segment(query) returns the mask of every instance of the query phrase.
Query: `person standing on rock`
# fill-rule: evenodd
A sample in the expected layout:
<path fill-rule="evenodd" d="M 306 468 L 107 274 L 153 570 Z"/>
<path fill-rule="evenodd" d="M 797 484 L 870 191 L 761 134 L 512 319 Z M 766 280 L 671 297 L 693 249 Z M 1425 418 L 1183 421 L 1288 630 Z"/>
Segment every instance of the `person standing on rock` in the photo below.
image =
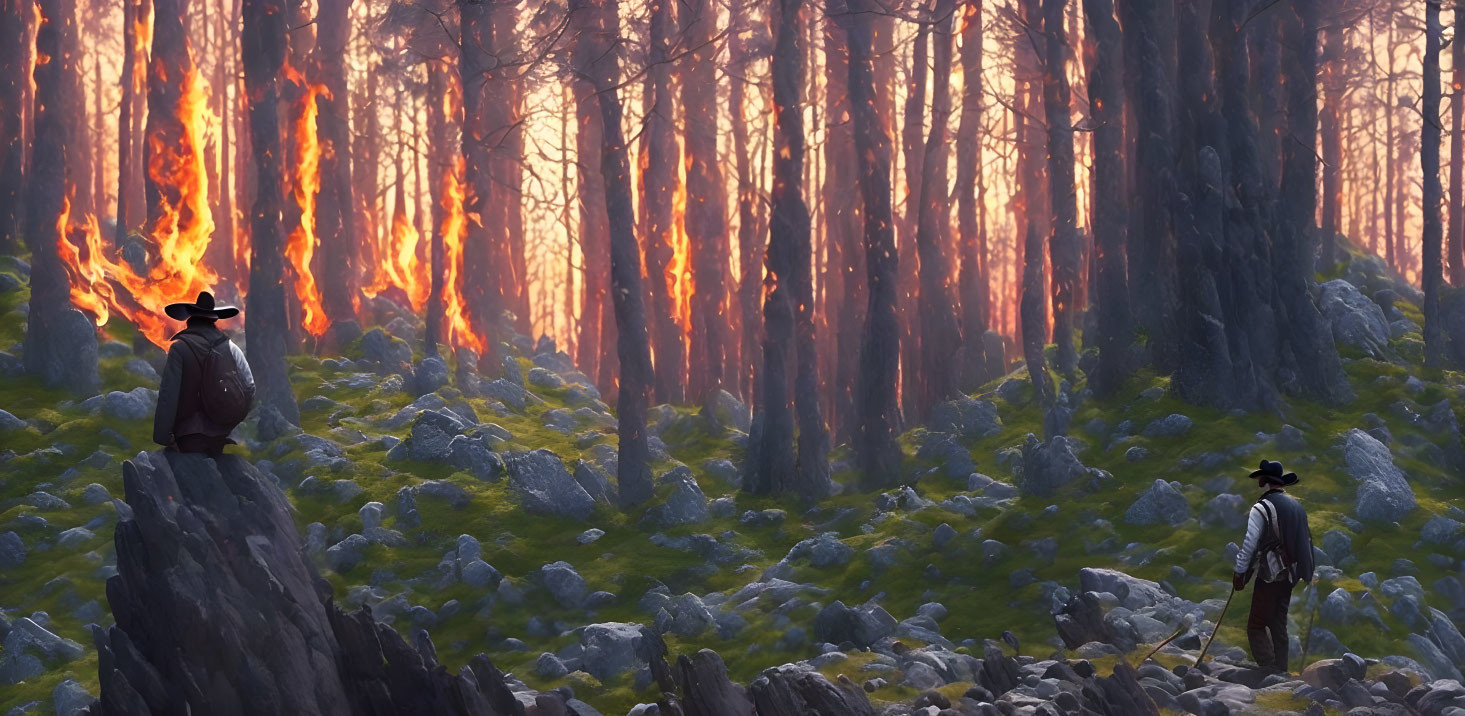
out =
<path fill-rule="evenodd" d="M 1287 615 L 1292 591 L 1297 583 L 1311 581 L 1314 570 L 1312 539 L 1305 508 L 1285 492 L 1285 488 L 1299 482 L 1296 473 L 1285 473 L 1280 462 L 1263 460 L 1259 468 L 1250 475 L 1264 492 L 1250 510 L 1245 536 L 1236 558 L 1233 576 L 1233 589 L 1241 592 L 1254 572 L 1257 578 L 1247 625 L 1247 633 L 1251 654 L 1260 668 L 1280 673 L 1288 672 L 1289 642 L 1287 632 Z"/>
<path fill-rule="evenodd" d="M 216 326 L 217 320 L 235 317 L 239 312 L 234 306 L 216 306 L 213 295 L 206 291 L 200 293 L 194 303 L 173 303 L 164 310 L 170 318 L 186 321 L 188 327 L 174 335 L 161 379 L 153 431 L 153 440 L 169 449 L 189 453 L 201 453 L 214 457 L 222 455 L 225 446 L 234 443 L 229 434 L 247 415 L 253 403 L 255 384 L 244 352 Z"/>

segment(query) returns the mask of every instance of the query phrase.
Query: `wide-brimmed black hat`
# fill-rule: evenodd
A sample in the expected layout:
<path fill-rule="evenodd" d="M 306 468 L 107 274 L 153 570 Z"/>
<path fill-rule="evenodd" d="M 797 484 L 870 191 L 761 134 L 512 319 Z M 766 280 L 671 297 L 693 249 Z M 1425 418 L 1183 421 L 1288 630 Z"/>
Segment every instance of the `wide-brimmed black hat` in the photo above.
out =
<path fill-rule="evenodd" d="M 1295 473 L 1288 472 L 1284 473 L 1283 465 L 1279 462 L 1262 459 L 1259 468 L 1251 473 L 1250 477 L 1261 479 L 1283 486 L 1289 486 L 1297 483 L 1299 479 Z"/>
<path fill-rule="evenodd" d="M 235 306 L 216 306 L 213 295 L 208 290 L 199 293 L 195 303 L 174 303 L 165 307 L 165 312 L 169 317 L 180 321 L 195 317 L 203 317 L 215 319 L 225 319 L 235 317 L 239 312 Z"/>

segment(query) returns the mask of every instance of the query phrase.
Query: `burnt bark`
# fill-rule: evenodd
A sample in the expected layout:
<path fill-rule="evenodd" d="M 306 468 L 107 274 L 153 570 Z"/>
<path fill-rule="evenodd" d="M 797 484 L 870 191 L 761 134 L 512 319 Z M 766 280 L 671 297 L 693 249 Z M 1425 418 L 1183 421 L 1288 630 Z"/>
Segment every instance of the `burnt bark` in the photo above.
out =
<path fill-rule="evenodd" d="M 160 181 L 158 177 L 170 177 L 177 170 L 172 161 L 185 141 L 185 129 L 180 119 L 178 106 L 185 90 L 185 78 L 196 72 L 184 22 L 189 0 L 154 0 L 152 47 L 149 74 L 155 81 L 149 81 L 147 89 L 147 113 L 144 146 L 147 234 L 153 236 L 168 206 L 181 213 L 178 220 L 181 226 L 201 218 L 187 216 L 184 210 L 181 192 L 176 182 Z"/>
<path fill-rule="evenodd" d="M 1425 0 L 1425 29 L 1426 43 L 1423 58 L 1423 75 L 1421 143 L 1421 163 L 1423 175 L 1422 201 L 1423 221 L 1421 278 L 1424 300 L 1421 310 L 1424 315 L 1423 337 L 1425 342 L 1425 360 L 1428 365 L 1439 367 L 1444 361 L 1444 339 L 1441 328 L 1439 291 L 1442 281 L 1442 227 L 1439 209 L 1443 196 L 1439 172 L 1441 129 L 1440 122 L 1441 80 L 1440 59 L 1443 29 L 1440 18 L 1441 0 Z"/>
<path fill-rule="evenodd" d="M 798 45 L 802 33 L 799 12 L 803 0 L 780 0 L 774 17 L 775 41 L 771 70 L 776 117 L 771 211 L 766 265 L 768 290 L 764 302 L 764 331 L 760 445 L 750 451 L 757 461 L 751 461 L 745 488 L 754 493 L 796 493 L 811 501 L 829 495 L 828 438 L 820 410 L 818 370 L 812 296 L 810 218 L 801 192 L 805 147 L 800 86 L 803 75 L 802 52 Z M 794 399 L 798 431 L 798 455 L 794 457 L 794 419 L 787 394 L 789 353 L 795 355 Z"/>
<path fill-rule="evenodd" d="M 323 305 L 326 315 L 332 323 L 351 320 L 355 317 L 358 263 L 355 239 L 351 168 L 351 134 L 345 61 L 351 33 L 350 10 L 352 0 L 320 0 L 316 22 L 318 34 L 316 49 L 320 80 L 327 90 L 318 100 L 317 124 L 321 149 L 319 169 L 321 182 L 316 215 L 316 226 L 320 244 L 318 261 Z"/>
<path fill-rule="evenodd" d="M 0 252 L 11 254 L 17 253 L 21 242 L 25 193 L 25 150 L 21 107 L 25 101 L 28 27 L 32 4 L 21 0 L 3 0 L 0 4 L 0 106 L 14 108 L 0 113 Z"/>
<path fill-rule="evenodd" d="M 1122 35 L 1115 18 L 1113 0 L 1083 0 L 1093 44 L 1092 61 L 1088 75 L 1088 93 L 1094 130 L 1093 173 L 1093 227 L 1096 271 L 1095 288 L 1099 357 L 1097 373 L 1092 377 L 1096 394 L 1102 397 L 1112 396 L 1120 387 L 1129 369 L 1128 351 L 1133 335 L 1124 250 L 1128 228 L 1126 202 L 1126 167 L 1124 125 Z"/>
<path fill-rule="evenodd" d="M 646 111 L 642 132 L 643 230 L 646 240 L 646 272 L 651 309 L 651 325 L 655 359 L 655 399 L 660 403 L 681 403 L 685 401 L 685 379 L 686 346 L 670 284 L 677 279 L 672 263 L 677 229 L 673 213 L 678 181 L 677 165 L 679 157 L 675 128 L 675 101 L 672 93 L 669 57 L 673 27 L 672 8 L 675 0 L 653 0 L 650 22 L 650 45 L 647 58 Z"/>
<path fill-rule="evenodd" d="M 1071 379 L 1075 376 L 1077 357 L 1074 340 L 1074 317 L 1077 299 L 1080 249 L 1076 227 L 1077 217 L 1072 127 L 1069 111 L 1070 90 L 1065 65 L 1067 47 L 1063 20 L 1067 0 L 1043 0 L 1043 33 L 1045 43 L 1043 81 L 1044 107 L 1047 131 L 1049 196 L 1052 213 L 1052 225 L 1048 249 L 1052 269 L 1053 333 L 1057 349 L 1056 368 Z"/>
<path fill-rule="evenodd" d="M 949 221 L 946 127 L 951 114 L 950 85 L 955 0 L 938 0 L 934 8 L 932 38 L 934 46 L 931 128 L 925 143 L 919 192 L 918 220 L 915 238 L 919 267 L 919 368 L 922 374 L 917 382 L 921 392 L 916 396 L 914 420 L 923 420 L 934 405 L 960 394 L 960 359 L 963 339 L 955 308 L 957 299 L 950 285 L 950 269 L 945 228 Z"/>
<path fill-rule="evenodd" d="M 647 395 L 653 377 L 643 297 L 641 256 L 633 230 L 634 222 L 631 188 L 632 179 L 621 124 L 621 106 L 617 91 L 619 76 L 619 21 L 616 4 L 610 0 L 571 0 L 571 12 L 590 13 L 590 25 L 578 40 L 586 44 L 588 56 L 595 59 L 589 68 L 596 91 L 603 130 L 601 169 L 606 192 L 606 211 L 610 233 L 611 294 L 616 320 L 620 378 L 617 402 L 619 445 L 618 474 L 620 503 L 624 508 L 639 504 L 650 498 L 652 490 L 645 426 Z"/>
<path fill-rule="evenodd" d="M 281 132 L 278 111 L 281 77 L 285 54 L 286 20 L 284 9 L 279 0 L 242 0 L 243 28 L 241 38 L 244 77 L 256 179 L 255 198 L 251 214 L 251 262 L 246 315 L 247 355 L 256 383 L 256 394 L 262 409 L 271 407 L 292 423 L 299 424 L 299 413 L 289 380 L 285 360 L 287 333 L 281 328 L 287 324 L 284 275 L 283 230 L 284 183 Z"/>
<path fill-rule="evenodd" d="M 718 154 L 719 113 L 717 67 L 717 5 L 710 0 L 691 0 L 680 5 L 683 44 L 687 47 L 682 88 L 685 133 L 687 200 L 685 223 L 695 278 L 695 291 L 692 297 L 692 325 L 688 383 L 692 398 L 700 401 L 723 387 L 725 366 L 726 278 L 729 250 L 724 179 Z"/>
<path fill-rule="evenodd" d="M 898 374 L 900 329 L 896 313 L 899 259 L 895 248 L 890 179 L 890 138 L 883 125 L 877 103 L 875 68 L 872 53 L 872 16 L 879 13 L 873 0 L 831 0 L 828 13 L 839 22 L 846 35 L 849 63 L 849 92 L 864 219 L 864 241 L 869 301 L 861 346 L 855 405 L 857 417 L 856 453 L 864 487 L 885 487 L 900 479 L 901 452 L 896 440 L 899 417 L 896 388 Z"/>
<path fill-rule="evenodd" d="M 68 89 L 67 64 L 59 61 L 37 62 L 33 72 L 35 133 L 27 176 L 24 236 L 31 252 L 30 301 L 25 333 L 23 362 L 27 374 L 38 377 L 47 387 L 65 389 L 81 398 L 98 393 L 100 384 L 97 368 L 97 340 L 94 326 L 88 318 L 70 306 L 68 277 L 59 255 L 58 243 L 66 240 L 60 219 L 66 214 L 74 187 L 68 186 L 67 170 L 74 124 L 68 120 L 73 96 Z M 38 57 L 60 57 L 65 11 L 59 0 L 43 0 L 33 7 L 39 12 L 35 46 Z"/>

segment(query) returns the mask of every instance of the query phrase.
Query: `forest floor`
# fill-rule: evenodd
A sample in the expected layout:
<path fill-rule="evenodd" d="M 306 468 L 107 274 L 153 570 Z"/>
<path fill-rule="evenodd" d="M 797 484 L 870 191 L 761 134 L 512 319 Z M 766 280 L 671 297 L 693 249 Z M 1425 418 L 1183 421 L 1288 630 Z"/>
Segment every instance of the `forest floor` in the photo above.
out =
<path fill-rule="evenodd" d="M 548 449 L 567 466 L 614 471 L 614 420 L 561 352 L 519 341 L 514 358 L 527 390 L 523 407 L 445 387 L 419 398 L 375 371 L 359 343 L 341 359 L 289 358 L 304 433 L 261 441 L 252 418 L 235 449 L 281 481 L 293 501 L 307 543 L 343 605 L 368 604 L 403 630 L 428 627 L 442 662 L 454 670 L 478 652 L 539 691 L 565 685 L 605 714 L 619 714 L 658 695 L 641 668 L 625 663 L 601 680 L 583 670 L 585 626 L 610 623 L 656 624 L 673 656 L 706 647 L 720 652 L 735 680 L 746 682 L 768 667 L 801 660 L 870 685 L 875 702 L 909 701 L 931 686 L 956 699 L 971 683 L 927 684 L 872 652 L 825 647 L 815 618 L 831 603 L 878 606 L 899 622 L 885 633 L 913 646 L 939 642 L 980 656 L 988 640 L 1012 631 L 1023 654 L 1082 656 L 1111 666 L 1123 649 L 1065 648 L 1052 616 L 1077 592 L 1081 568 L 1107 568 L 1152 581 L 1202 614 L 1180 642 L 1205 637 L 1228 592 L 1232 559 L 1256 487 L 1245 477 L 1261 458 L 1279 460 L 1302 477 L 1292 492 L 1307 507 L 1323 565 L 1316 594 L 1330 596 L 1311 639 L 1309 660 L 1351 653 L 1442 676 L 1417 641 L 1430 630 L 1429 606 L 1464 624 L 1465 467 L 1458 463 L 1465 374 L 1422 367 L 1415 333 L 1404 331 L 1376 356 L 1344 346 L 1345 368 L 1358 397 L 1341 409 L 1290 400 L 1279 413 L 1225 413 L 1184 404 L 1168 392 L 1168 379 L 1142 371 L 1110 400 L 1090 397 L 1080 376 L 1066 387 L 1073 409 L 1070 448 L 1092 479 L 1076 480 L 1044 499 L 1022 491 L 1025 436 L 1041 433 L 1041 416 L 1022 368 L 974 393 L 976 421 L 905 432 L 906 466 L 886 493 L 860 492 L 845 447 L 832 454 L 840 493 L 812 507 L 739 492 L 736 482 L 743 441 L 731 397 L 710 408 L 671 406 L 652 409 L 657 476 L 685 465 L 695 483 L 670 475 L 646 508 L 623 512 L 599 502 L 587 518 L 530 514 L 510 479 L 522 451 Z M 57 688 L 97 689 L 96 656 L 86 624 L 111 622 L 105 594 L 117 515 L 109 496 L 122 494 L 120 461 L 150 445 L 155 362 L 133 356 L 131 327 L 114 320 L 100 354 L 104 397 L 77 402 L 15 374 L 13 360 L 0 367 L 0 628 L 25 616 L 66 641 L 35 652 L 8 638 L 1 653 L 0 687 L 0 713 L 26 706 L 50 713 Z M 1362 440 L 1354 430 L 1369 431 L 1411 485 L 1419 506 L 1394 524 L 1365 523 L 1356 515 Z M 464 417 L 511 465 L 464 469 L 424 448 L 415 456 L 397 441 L 412 440 L 424 410 Z M 23 266 L 0 261 L 21 286 L 0 294 L 0 347 L 18 356 L 28 299 Z M 1222 658 L 1244 660 L 1244 608 L 1234 604 L 1211 649 Z M 1298 590 L 1290 617 L 1292 634 L 1304 630 L 1315 595 Z M 1139 650 L 1173 628 L 1134 620 Z M 1284 694 L 1253 703 L 1262 712 L 1307 705 Z M 493 569 L 464 571 L 476 552 Z M 1418 309 L 1401 299 L 1399 311 L 1418 324 Z"/>

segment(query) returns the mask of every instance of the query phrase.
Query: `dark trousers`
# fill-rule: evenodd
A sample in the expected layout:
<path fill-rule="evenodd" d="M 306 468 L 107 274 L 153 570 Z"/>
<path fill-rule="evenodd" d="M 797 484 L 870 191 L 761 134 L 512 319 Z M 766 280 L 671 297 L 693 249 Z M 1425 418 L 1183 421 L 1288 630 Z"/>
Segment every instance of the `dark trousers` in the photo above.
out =
<path fill-rule="evenodd" d="M 231 442 L 228 436 L 209 436 L 197 434 L 191 434 L 177 437 L 175 443 L 177 451 L 187 453 L 201 453 L 216 458 L 222 455 L 224 447 Z"/>
<path fill-rule="evenodd" d="M 1270 582 L 1257 581 L 1254 585 L 1252 603 L 1247 625 L 1247 635 L 1252 656 L 1260 668 L 1286 672 L 1289 658 L 1289 642 L 1287 634 L 1287 616 L 1293 585 L 1286 581 Z"/>

